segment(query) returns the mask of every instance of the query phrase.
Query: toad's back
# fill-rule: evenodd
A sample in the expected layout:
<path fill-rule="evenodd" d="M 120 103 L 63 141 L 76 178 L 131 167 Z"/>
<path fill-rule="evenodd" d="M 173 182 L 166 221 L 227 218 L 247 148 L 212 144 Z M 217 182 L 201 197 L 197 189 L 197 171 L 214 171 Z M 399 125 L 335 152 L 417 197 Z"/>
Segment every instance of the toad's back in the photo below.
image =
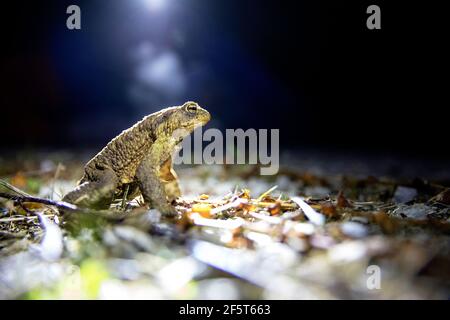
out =
<path fill-rule="evenodd" d="M 121 184 L 133 182 L 138 167 L 140 163 L 149 150 L 154 140 L 151 123 L 155 115 L 151 115 L 146 117 L 128 129 L 125 130 L 113 139 L 93 158 L 85 165 L 85 175 L 81 181 L 91 180 L 95 180 L 95 173 L 97 169 L 111 168 L 115 173 Z"/>

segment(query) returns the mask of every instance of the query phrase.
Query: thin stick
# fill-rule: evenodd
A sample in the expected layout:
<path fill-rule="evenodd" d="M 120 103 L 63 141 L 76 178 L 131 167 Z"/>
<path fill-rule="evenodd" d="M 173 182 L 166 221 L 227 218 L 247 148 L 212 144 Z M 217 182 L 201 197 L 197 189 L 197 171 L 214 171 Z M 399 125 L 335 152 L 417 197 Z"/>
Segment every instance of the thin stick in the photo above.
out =
<path fill-rule="evenodd" d="M 24 232 L 20 232 L 14 233 L 2 230 L 0 230 L 0 237 L 3 237 L 8 239 L 21 238 L 25 237 L 26 235 L 26 233 Z"/>
<path fill-rule="evenodd" d="M 126 202 L 128 195 L 130 186 L 128 183 L 125 188 L 125 189 L 121 205 L 121 209 L 124 210 L 125 208 Z"/>
<path fill-rule="evenodd" d="M 12 185 L 5 181 L 1 179 L 0 180 L 0 186 L 2 186 L 7 189 L 8 189 L 13 192 L 19 194 L 17 195 L 26 196 L 32 196 L 28 194 Z"/>
<path fill-rule="evenodd" d="M 58 179 L 60 172 L 64 167 L 60 164 L 62 163 L 58 163 L 57 167 L 54 174 L 53 179 L 52 177 L 51 192 L 50 199 L 53 199 L 55 191 L 55 184 L 57 179 Z"/>
<path fill-rule="evenodd" d="M 95 210 L 87 208 L 81 208 L 69 203 L 62 201 L 58 201 L 36 197 L 30 196 L 24 196 L 16 195 L 0 192 L 0 197 L 16 201 L 20 204 L 24 202 L 40 203 L 45 205 L 57 207 L 59 209 L 64 210 L 71 213 L 78 213 L 95 215 L 101 217 L 114 220 L 120 220 L 128 216 L 128 213 L 122 211 L 110 210 Z"/>
<path fill-rule="evenodd" d="M 268 190 L 260 195 L 257 199 L 257 201 L 261 201 L 264 197 L 268 195 L 278 187 L 277 185 L 276 185 L 272 187 Z"/>
<path fill-rule="evenodd" d="M 80 208 L 72 204 L 66 202 L 47 199 L 36 197 L 30 196 L 14 195 L 2 192 L 0 192 L 0 197 L 20 202 L 27 202 L 40 203 L 46 205 L 54 206 L 63 209 L 73 211 L 80 211 Z"/>
<path fill-rule="evenodd" d="M 31 220 L 38 219 L 38 216 L 25 216 L 23 217 L 16 217 L 4 218 L 0 218 L 0 223 L 6 222 L 4 223 L 16 221 Z M 52 217 L 55 215 L 45 215 L 45 217 Z"/>

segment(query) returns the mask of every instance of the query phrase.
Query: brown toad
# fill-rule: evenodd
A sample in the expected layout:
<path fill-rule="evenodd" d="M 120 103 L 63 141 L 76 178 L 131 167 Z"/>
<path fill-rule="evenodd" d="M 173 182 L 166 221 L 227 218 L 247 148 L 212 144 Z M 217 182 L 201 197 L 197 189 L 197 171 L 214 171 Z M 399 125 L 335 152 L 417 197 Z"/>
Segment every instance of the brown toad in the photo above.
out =
<path fill-rule="evenodd" d="M 136 196 L 140 190 L 146 204 L 154 207 L 167 215 L 175 215 L 177 210 L 169 203 L 181 195 L 176 174 L 172 167 L 172 155 L 177 145 L 197 127 L 206 124 L 210 119 L 210 113 L 194 102 L 187 102 L 180 106 L 167 108 L 147 116 L 137 123 L 114 138 L 93 158 L 86 164 L 84 175 L 75 189 L 67 194 L 62 200 L 79 206 L 100 209 L 108 208 L 115 197 L 122 197 L 128 189 L 127 197 L 130 199 Z"/>

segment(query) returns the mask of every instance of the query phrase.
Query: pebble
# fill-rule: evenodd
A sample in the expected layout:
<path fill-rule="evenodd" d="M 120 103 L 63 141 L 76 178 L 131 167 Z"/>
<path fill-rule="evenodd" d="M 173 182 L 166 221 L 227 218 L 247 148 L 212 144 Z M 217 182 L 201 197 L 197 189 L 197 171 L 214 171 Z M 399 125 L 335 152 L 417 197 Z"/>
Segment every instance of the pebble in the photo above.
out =
<path fill-rule="evenodd" d="M 348 222 L 346 222 L 342 224 L 341 225 L 341 231 L 347 236 L 354 238 L 361 238 L 366 236 L 368 232 L 367 228 L 363 225 L 360 223 L 352 221 Z"/>
<path fill-rule="evenodd" d="M 406 187 L 402 186 L 398 186 L 394 194 L 393 199 L 396 203 L 406 203 L 412 200 L 416 197 L 418 193 L 416 189 L 414 188 Z"/>

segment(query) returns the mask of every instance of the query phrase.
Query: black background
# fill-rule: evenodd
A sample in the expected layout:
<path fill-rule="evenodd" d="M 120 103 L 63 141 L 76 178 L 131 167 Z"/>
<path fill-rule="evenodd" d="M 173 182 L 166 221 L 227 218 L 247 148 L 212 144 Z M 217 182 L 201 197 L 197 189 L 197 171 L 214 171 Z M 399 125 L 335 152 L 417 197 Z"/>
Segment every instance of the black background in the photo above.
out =
<path fill-rule="evenodd" d="M 203 75 L 190 77 L 187 92 L 172 104 L 194 99 L 210 111 L 217 122 L 210 124 L 223 128 L 280 128 L 281 147 L 287 149 L 307 147 L 384 154 L 390 153 L 432 158 L 448 158 L 448 84 L 445 18 L 445 11 L 440 2 L 388 1 L 215 1 L 199 0 L 183 1 L 184 9 L 173 15 L 172 20 L 157 30 L 138 25 L 142 9 L 137 0 L 123 1 L 94 0 L 90 1 L 11 2 L 2 4 L 1 115 L 1 149 L 14 150 L 26 148 L 99 148 L 117 134 L 147 113 L 134 107 L 126 92 L 131 79 L 128 49 L 143 40 L 158 38 L 162 47 L 175 49 L 186 65 L 202 62 L 208 67 Z M 80 5 L 82 13 L 82 31 L 71 31 L 66 28 L 66 7 L 70 4 Z M 375 3 L 381 7 L 381 30 L 367 30 L 366 25 L 366 7 Z M 178 45 L 169 30 L 183 30 L 186 40 L 182 46 Z M 152 112 L 166 105 L 149 107 Z"/>

